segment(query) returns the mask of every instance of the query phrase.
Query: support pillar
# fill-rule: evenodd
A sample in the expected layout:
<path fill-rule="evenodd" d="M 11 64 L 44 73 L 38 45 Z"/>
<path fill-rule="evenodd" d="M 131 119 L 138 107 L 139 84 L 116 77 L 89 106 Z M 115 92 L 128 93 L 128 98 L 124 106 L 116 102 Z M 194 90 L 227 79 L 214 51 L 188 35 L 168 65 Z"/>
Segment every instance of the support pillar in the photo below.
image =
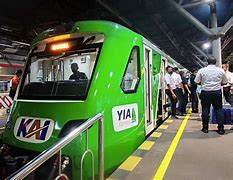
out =
<path fill-rule="evenodd" d="M 212 54 L 216 59 L 217 60 L 216 65 L 219 67 L 221 67 L 222 63 L 221 46 L 221 38 L 219 37 L 216 39 L 212 40 Z M 210 4 L 211 21 L 211 28 L 216 28 L 218 27 L 217 18 L 216 4 L 215 2 Z"/>

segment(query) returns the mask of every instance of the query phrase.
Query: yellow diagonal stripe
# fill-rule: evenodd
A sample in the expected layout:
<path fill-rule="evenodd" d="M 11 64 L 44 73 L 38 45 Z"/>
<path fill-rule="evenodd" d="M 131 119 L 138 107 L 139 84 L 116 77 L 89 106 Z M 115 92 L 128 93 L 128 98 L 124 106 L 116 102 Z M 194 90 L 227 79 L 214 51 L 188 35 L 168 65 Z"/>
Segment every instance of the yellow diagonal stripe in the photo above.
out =
<path fill-rule="evenodd" d="M 172 123 L 174 121 L 172 120 L 167 120 L 164 122 L 168 123 Z"/>
<path fill-rule="evenodd" d="M 163 134 L 159 132 L 155 132 L 151 134 L 151 137 L 159 137 Z"/>
<path fill-rule="evenodd" d="M 145 142 L 141 144 L 141 146 L 137 149 L 150 150 L 154 143 L 153 141 L 145 141 Z"/>
<path fill-rule="evenodd" d="M 162 180 L 166 172 L 172 158 L 177 146 L 180 139 L 182 135 L 188 121 L 190 117 L 190 114 L 187 114 L 179 129 L 170 146 L 165 156 L 156 173 L 153 179 L 154 180 Z M 188 111 L 191 112 L 191 109 Z"/>
<path fill-rule="evenodd" d="M 143 158 L 135 156 L 130 156 L 124 163 L 120 165 L 119 169 L 127 170 L 128 171 L 132 171 L 137 165 L 141 160 Z"/>
<path fill-rule="evenodd" d="M 159 129 L 167 129 L 168 127 L 168 125 L 161 125 L 160 124 Z"/>

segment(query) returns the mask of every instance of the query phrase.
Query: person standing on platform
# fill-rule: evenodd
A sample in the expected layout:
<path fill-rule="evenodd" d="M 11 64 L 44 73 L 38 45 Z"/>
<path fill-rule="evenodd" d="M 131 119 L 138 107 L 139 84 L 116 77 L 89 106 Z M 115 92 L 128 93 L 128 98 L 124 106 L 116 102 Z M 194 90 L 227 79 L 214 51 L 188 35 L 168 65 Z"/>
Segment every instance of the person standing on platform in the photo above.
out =
<path fill-rule="evenodd" d="M 9 95 L 13 100 L 16 93 L 17 88 L 19 84 L 22 73 L 22 69 L 21 71 L 20 69 L 16 71 L 15 74 L 10 81 L 10 90 Z"/>
<path fill-rule="evenodd" d="M 198 102 L 197 89 L 197 85 L 194 80 L 196 76 L 197 70 L 194 70 L 190 76 L 190 87 L 191 95 L 190 93 L 192 105 L 192 112 L 194 113 L 198 113 Z"/>
<path fill-rule="evenodd" d="M 183 98 L 183 94 L 185 93 L 184 90 L 181 77 L 179 73 L 179 71 L 177 67 L 174 67 L 173 70 L 172 77 L 175 81 L 175 85 L 176 87 L 175 92 L 177 96 L 178 104 L 177 110 L 177 114 L 183 116 L 184 114 L 182 113 L 182 109 L 184 101 Z"/>
<path fill-rule="evenodd" d="M 188 86 L 188 82 L 185 76 L 184 77 L 184 73 L 185 72 L 181 71 L 179 73 L 181 77 L 182 81 L 182 83 L 184 90 L 183 99 L 183 103 L 181 108 L 181 112 L 182 114 L 186 114 L 186 108 L 188 101 L 188 95 L 191 93 Z"/>
<path fill-rule="evenodd" d="M 198 84 L 202 84 L 202 89 L 200 97 L 201 98 L 202 110 L 202 126 L 203 126 L 202 130 L 204 133 L 208 133 L 209 115 L 210 111 L 210 107 L 212 104 L 214 111 L 215 111 L 218 124 L 218 131 L 216 131 L 220 134 L 225 134 L 223 122 L 222 102 L 222 98 L 221 85 L 226 84 L 228 81 L 224 71 L 220 68 L 216 66 L 216 60 L 214 57 L 210 57 L 207 59 L 208 65 L 209 66 L 200 69 L 198 72 L 194 81 Z"/>
<path fill-rule="evenodd" d="M 167 66 L 166 69 L 167 73 L 165 75 L 165 83 L 166 87 L 165 88 L 165 92 L 169 98 L 171 103 L 172 118 L 177 119 L 179 118 L 176 115 L 176 109 L 177 97 L 175 93 L 176 86 L 175 83 L 174 79 L 172 77 L 172 73 L 173 71 L 171 66 Z"/>
<path fill-rule="evenodd" d="M 231 80 L 232 78 L 232 74 L 233 73 L 229 72 L 228 68 L 229 68 L 228 64 L 222 64 L 222 67 L 225 73 L 228 80 L 228 83 L 227 84 L 223 86 L 223 94 L 225 99 L 229 104 L 231 103 L 230 100 L 230 94 L 231 84 L 229 84 L 233 81 Z"/>

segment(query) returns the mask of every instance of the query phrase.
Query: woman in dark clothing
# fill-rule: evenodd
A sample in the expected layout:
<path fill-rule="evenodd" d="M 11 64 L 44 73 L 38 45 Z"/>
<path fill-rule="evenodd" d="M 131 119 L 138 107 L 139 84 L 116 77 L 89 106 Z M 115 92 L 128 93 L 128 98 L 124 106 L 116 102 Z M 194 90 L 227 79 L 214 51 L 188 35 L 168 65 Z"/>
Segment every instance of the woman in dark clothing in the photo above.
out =
<path fill-rule="evenodd" d="M 188 101 L 188 94 L 189 94 L 191 93 L 189 89 L 187 80 L 185 76 L 184 77 L 184 73 L 185 72 L 181 71 L 179 72 L 181 77 L 183 86 L 184 88 L 183 100 L 183 104 L 181 110 L 182 112 L 180 113 L 186 114 L 186 108 Z"/>

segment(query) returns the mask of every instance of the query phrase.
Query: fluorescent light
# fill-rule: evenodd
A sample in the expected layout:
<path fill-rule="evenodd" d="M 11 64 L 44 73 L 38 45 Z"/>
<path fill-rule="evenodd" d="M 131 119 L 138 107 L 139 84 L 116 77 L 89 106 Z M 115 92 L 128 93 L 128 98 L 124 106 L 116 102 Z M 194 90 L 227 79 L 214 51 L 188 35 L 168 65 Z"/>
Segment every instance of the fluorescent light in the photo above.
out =
<path fill-rule="evenodd" d="M 211 45 L 209 44 L 211 43 L 207 42 L 203 44 L 203 48 L 205 49 L 209 49 Z"/>

